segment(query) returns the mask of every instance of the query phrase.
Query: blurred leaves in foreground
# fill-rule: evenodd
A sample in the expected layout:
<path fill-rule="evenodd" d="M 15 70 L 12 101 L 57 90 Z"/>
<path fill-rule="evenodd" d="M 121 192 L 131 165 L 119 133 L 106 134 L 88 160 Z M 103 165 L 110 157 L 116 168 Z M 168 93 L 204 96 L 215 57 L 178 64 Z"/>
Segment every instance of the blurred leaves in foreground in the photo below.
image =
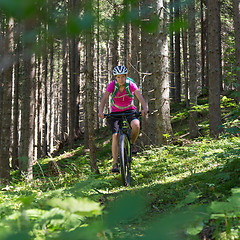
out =
<path fill-rule="evenodd" d="M 89 199 L 77 199 L 69 197 L 62 200 L 59 198 L 53 198 L 45 202 L 44 209 L 35 208 L 25 209 L 15 212 L 1 221 L 1 232 L 0 236 L 2 240 L 25 239 L 69 239 L 73 240 L 84 239 L 122 239 L 112 235 L 114 230 L 123 224 L 130 226 L 133 222 L 147 214 L 146 193 L 125 193 L 120 195 L 117 199 L 109 204 L 107 208 L 103 209 L 100 204 Z M 162 214 L 158 216 L 147 225 L 145 230 L 142 235 L 138 237 L 129 235 L 125 235 L 125 239 L 129 239 L 156 240 L 164 240 L 198 239 L 197 237 L 201 232 L 206 224 L 214 224 L 215 231 L 214 236 L 220 239 L 219 227 L 223 228 L 222 223 L 225 222 L 225 230 L 221 234 L 225 234 L 227 239 L 238 239 L 233 236 L 239 237 L 240 209 L 240 188 L 236 188 L 232 190 L 232 195 L 224 202 L 215 201 L 209 204 L 201 204 L 198 200 L 201 195 L 192 192 L 175 208 L 169 213 Z M 28 206 L 30 207 L 29 201 L 34 201 L 32 196 L 29 196 Z M 26 198 L 22 201 L 26 202 Z M 51 205 L 51 208 L 46 207 Z"/>

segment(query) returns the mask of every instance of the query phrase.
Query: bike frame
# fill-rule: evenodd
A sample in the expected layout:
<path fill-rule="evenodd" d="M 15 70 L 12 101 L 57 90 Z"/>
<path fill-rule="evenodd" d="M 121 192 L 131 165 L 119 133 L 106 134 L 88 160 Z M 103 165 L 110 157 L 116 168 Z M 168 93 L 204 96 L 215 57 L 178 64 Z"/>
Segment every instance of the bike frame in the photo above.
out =
<path fill-rule="evenodd" d="M 131 143 L 130 139 L 131 129 L 127 120 L 127 116 L 129 116 L 134 113 L 128 113 L 116 114 L 113 113 L 109 114 L 104 114 L 105 117 L 110 118 L 117 117 L 122 118 L 121 121 L 119 125 L 119 132 L 118 130 L 119 138 L 119 151 L 121 170 L 122 180 L 124 185 L 128 186 L 130 185 L 131 175 L 131 163 L 132 159 L 131 150 Z M 125 138 L 127 138 L 127 143 L 125 147 L 125 143 L 121 141 L 125 141 Z M 137 112 L 136 115 L 139 116 L 141 115 L 141 112 Z M 129 149 L 124 149 L 127 147 Z M 127 152 L 127 157 L 126 155 Z"/>

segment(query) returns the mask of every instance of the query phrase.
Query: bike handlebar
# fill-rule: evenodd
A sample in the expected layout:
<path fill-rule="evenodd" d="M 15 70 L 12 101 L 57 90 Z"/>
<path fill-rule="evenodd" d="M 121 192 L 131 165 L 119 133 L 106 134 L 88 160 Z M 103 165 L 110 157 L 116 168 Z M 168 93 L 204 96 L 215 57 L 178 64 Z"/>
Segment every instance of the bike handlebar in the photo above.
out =
<path fill-rule="evenodd" d="M 137 117 L 140 117 L 142 115 L 141 112 L 133 112 L 129 113 L 123 112 L 115 112 L 117 113 L 104 114 L 104 117 L 108 118 L 109 116 L 109 118 L 114 117 L 118 117 L 129 116 L 133 114 L 136 114 Z"/>

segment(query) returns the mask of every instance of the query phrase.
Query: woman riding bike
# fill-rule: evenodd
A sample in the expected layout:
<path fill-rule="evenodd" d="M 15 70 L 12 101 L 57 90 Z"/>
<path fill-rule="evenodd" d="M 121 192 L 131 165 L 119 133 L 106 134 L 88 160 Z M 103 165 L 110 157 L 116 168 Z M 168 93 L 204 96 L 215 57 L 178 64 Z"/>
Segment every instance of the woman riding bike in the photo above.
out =
<path fill-rule="evenodd" d="M 134 94 L 142 105 L 142 116 L 146 115 L 148 111 L 147 105 L 139 89 L 136 84 L 131 78 L 127 77 L 128 71 L 125 66 L 116 66 L 113 70 L 113 74 L 116 79 L 111 82 L 107 87 L 106 91 L 103 96 L 99 107 L 99 111 L 98 116 L 104 119 L 104 114 L 103 112 L 105 105 L 109 98 L 110 94 L 112 94 L 111 104 L 112 103 L 111 109 L 111 113 L 123 113 L 121 112 L 133 113 L 127 119 L 131 127 L 131 145 L 135 143 L 138 137 L 140 129 L 140 123 L 139 119 L 135 116 L 136 108 L 133 101 Z M 111 118 L 112 138 L 112 145 L 113 165 L 112 172 L 119 172 L 118 164 L 119 140 L 118 136 L 119 122 L 120 119 L 116 117 L 117 118 Z"/>

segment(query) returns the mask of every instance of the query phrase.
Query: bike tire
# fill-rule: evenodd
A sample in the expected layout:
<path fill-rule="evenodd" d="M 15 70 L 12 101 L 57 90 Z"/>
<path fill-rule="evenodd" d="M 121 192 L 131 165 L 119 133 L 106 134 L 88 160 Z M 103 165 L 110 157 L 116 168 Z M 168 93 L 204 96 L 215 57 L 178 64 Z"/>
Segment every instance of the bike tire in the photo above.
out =
<path fill-rule="evenodd" d="M 131 178 L 131 146 L 130 141 L 127 135 L 126 134 L 122 134 L 121 136 L 120 134 L 119 147 L 120 163 L 122 180 L 124 185 L 127 186 L 131 185 L 130 184 Z"/>

